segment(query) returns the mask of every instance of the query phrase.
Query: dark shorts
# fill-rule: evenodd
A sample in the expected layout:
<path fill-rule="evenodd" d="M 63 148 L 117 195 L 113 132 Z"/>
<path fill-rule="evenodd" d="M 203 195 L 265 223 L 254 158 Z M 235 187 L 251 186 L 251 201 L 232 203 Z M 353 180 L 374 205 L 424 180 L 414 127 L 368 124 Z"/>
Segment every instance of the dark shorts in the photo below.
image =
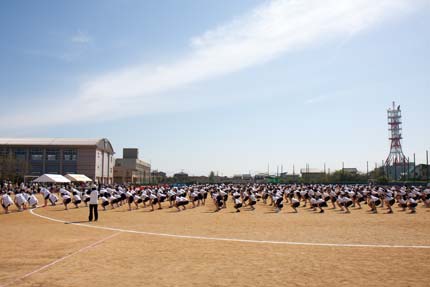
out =
<path fill-rule="evenodd" d="M 86 198 L 85 200 L 84 198 L 84 202 L 86 202 L 86 203 L 90 201 L 90 198 Z"/>
<path fill-rule="evenodd" d="M 410 207 L 415 208 L 417 205 L 417 203 L 413 203 L 409 204 Z"/>
<path fill-rule="evenodd" d="M 337 197 L 332 197 L 331 200 L 332 203 L 335 203 L 337 201 Z"/>
<path fill-rule="evenodd" d="M 170 198 L 170 201 L 175 201 L 176 200 L 176 196 L 175 195 L 171 195 L 173 196 L 170 196 L 169 200 Z"/>
<path fill-rule="evenodd" d="M 235 204 L 234 208 L 237 209 L 242 207 L 242 203 L 237 203 L 239 204 Z"/>
<path fill-rule="evenodd" d="M 63 201 L 65 205 L 66 204 L 68 204 L 72 201 L 70 200 L 72 199 L 68 198 Z"/>
<path fill-rule="evenodd" d="M 228 195 L 227 194 L 223 196 L 225 197 L 223 198 L 225 202 L 226 201 L 228 200 Z"/>
<path fill-rule="evenodd" d="M 156 198 L 152 200 L 152 204 L 157 204 L 158 203 L 158 199 Z"/>
<path fill-rule="evenodd" d="M 256 204 L 256 201 L 250 201 L 249 205 L 253 206 L 254 205 Z"/>
<path fill-rule="evenodd" d="M 223 206 L 223 202 L 224 201 L 221 200 L 217 201 L 218 208 L 219 207 Z"/>
<path fill-rule="evenodd" d="M 204 199 L 208 198 L 207 197 L 207 193 L 204 193 L 203 196 Z"/>
<path fill-rule="evenodd" d="M 265 200 L 268 198 L 268 194 L 265 194 L 261 197 Z"/>
<path fill-rule="evenodd" d="M 184 206 L 188 204 L 190 202 L 186 201 L 180 201 L 182 202 L 178 202 L 177 205 L 180 206 Z"/>
<path fill-rule="evenodd" d="M 126 196 L 123 192 L 120 196 L 121 201 L 122 200 L 125 200 L 126 198 Z"/>
<path fill-rule="evenodd" d="M 133 203 L 134 199 L 134 197 L 133 196 L 129 196 L 128 199 L 128 203 L 131 203 L 129 204 Z"/>
<path fill-rule="evenodd" d="M 101 204 L 103 207 L 109 205 L 109 202 L 107 201 L 103 201 L 105 202 L 101 202 L 103 203 Z"/>
<path fill-rule="evenodd" d="M 389 201 L 390 206 L 394 205 L 395 201 L 396 200 L 392 199 Z"/>
<path fill-rule="evenodd" d="M 351 201 L 347 201 L 345 204 L 346 208 L 347 207 L 351 206 L 353 202 Z"/>
<path fill-rule="evenodd" d="M 47 200 L 49 199 L 49 194 L 45 196 L 44 199 Z"/>
<path fill-rule="evenodd" d="M 167 197 L 163 196 L 159 198 L 160 203 L 161 202 L 164 202 L 166 198 Z"/>
<path fill-rule="evenodd" d="M 148 196 L 147 198 L 143 199 L 143 202 L 148 202 L 149 200 Z"/>
<path fill-rule="evenodd" d="M 299 207 L 300 203 L 298 202 L 294 202 L 292 205 L 293 208 L 295 208 Z"/>
<path fill-rule="evenodd" d="M 137 201 L 137 203 L 142 203 L 143 201 L 140 197 Z"/>
<path fill-rule="evenodd" d="M 203 198 L 203 195 L 202 194 L 198 194 L 197 198 L 200 200 L 204 199 Z"/>
<path fill-rule="evenodd" d="M 375 206 L 377 206 L 381 204 L 381 201 L 379 199 L 374 202 Z"/>
<path fill-rule="evenodd" d="M 81 202 L 81 200 L 76 200 L 75 199 L 74 204 L 80 204 Z"/>

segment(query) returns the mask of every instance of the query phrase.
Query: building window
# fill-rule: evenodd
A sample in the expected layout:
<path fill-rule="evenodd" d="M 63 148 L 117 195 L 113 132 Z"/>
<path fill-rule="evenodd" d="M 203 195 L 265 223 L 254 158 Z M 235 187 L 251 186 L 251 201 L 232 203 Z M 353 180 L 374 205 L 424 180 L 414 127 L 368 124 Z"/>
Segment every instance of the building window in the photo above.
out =
<path fill-rule="evenodd" d="M 0 155 L 1 157 L 5 157 L 9 155 L 9 149 L 7 148 L 0 148 Z"/>
<path fill-rule="evenodd" d="M 60 156 L 60 151 L 57 149 L 47 149 L 46 152 L 46 160 L 51 161 L 55 161 L 59 160 Z"/>
<path fill-rule="evenodd" d="M 30 150 L 30 156 L 32 161 L 39 161 L 43 160 L 43 149 L 38 148 L 34 148 Z"/>
<path fill-rule="evenodd" d="M 63 152 L 63 157 L 64 161 L 76 161 L 77 159 L 77 150 L 75 149 L 65 149 Z"/>
<path fill-rule="evenodd" d="M 27 151 L 26 149 L 18 148 L 14 150 L 14 152 L 16 160 L 21 161 L 25 161 L 26 159 Z"/>

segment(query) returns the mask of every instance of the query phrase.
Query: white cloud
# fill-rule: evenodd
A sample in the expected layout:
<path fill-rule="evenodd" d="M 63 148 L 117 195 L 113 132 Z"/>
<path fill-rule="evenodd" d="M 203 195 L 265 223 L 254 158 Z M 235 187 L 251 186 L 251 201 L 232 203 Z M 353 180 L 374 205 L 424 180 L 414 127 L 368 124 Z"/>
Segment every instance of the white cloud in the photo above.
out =
<path fill-rule="evenodd" d="M 86 44 L 91 42 L 92 40 L 90 36 L 86 33 L 81 31 L 79 31 L 70 38 L 71 42 L 78 44 Z"/>
<path fill-rule="evenodd" d="M 419 2 L 404 0 L 352 0 L 348 1 L 330 0 L 298 0 L 284 1 L 279 0 L 267 2 L 244 15 L 191 39 L 189 52 L 174 61 L 156 66 L 141 64 L 105 73 L 83 83 L 74 99 L 73 105 L 58 112 L 60 116 L 67 116 L 66 122 L 96 118 L 103 114 L 105 119 L 125 115 L 153 112 L 163 108 L 164 104 L 169 103 L 173 106 L 182 100 L 172 98 L 167 91 L 176 90 L 197 82 L 225 75 L 272 60 L 282 54 L 320 44 L 334 39 L 350 37 L 356 33 L 369 28 L 389 18 L 405 12 Z M 71 40 L 77 43 L 85 43 L 92 40 L 85 33 L 79 32 Z M 37 117 L 31 123 L 35 125 L 46 125 L 48 121 L 42 117 Z M 24 123 L 28 126 L 28 121 L 20 121 L 17 117 L 15 124 Z M 122 112 L 114 112 L 119 106 Z M 79 110 L 79 114 L 75 115 L 75 110 Z M 27 114 L 20 118 L 27 118 Z"/>

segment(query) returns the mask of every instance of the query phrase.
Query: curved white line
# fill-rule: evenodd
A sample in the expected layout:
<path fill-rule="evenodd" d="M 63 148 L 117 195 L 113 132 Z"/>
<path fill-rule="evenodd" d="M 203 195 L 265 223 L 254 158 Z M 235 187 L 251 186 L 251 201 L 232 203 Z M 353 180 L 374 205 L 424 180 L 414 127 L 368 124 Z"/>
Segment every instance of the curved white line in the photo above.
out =
<path fill-rule="evenodd" d="M 430 246 L 426 245 L 390 245 L 380 244 L 382 245 L 374 244 L 347 244 L 325 243 L 294 242 L 288 241 L 281 241 L 259 240 L 244 239 L 232 238 L 210 237 L 201 236 L 183 235 L 149 232 L 124 229 L 100 226 L 69 222 L 45 216 L 35 213 L 32 208 L 30 213 L 41 218 L 61 223 L 66 223 L 79 226 L 91 228 L 107 230 L 128 233 L 148 235 L 157 236 L 178 238 L 191 239 L 203 240 L 226 241 L 234 242 L 255 243 L 278 244 L 291 245 L 314 246 L 337 247 L 357 247 L 380 248 L 403 248 L 426 249 L 430 249 Z"/>

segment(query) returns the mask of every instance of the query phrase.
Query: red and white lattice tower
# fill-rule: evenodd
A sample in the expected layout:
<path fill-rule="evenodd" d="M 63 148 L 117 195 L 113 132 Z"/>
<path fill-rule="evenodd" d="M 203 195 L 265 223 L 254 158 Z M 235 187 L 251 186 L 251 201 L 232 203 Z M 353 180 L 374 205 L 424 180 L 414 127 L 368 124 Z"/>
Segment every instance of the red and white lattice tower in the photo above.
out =
<path fill-rule="evenodd" d="M 387 110 L 389 130 L 391 134 L 390 139 L 391 143 L 390 152 L 386 160 L 385 165 L 390 166 L 401 164 L 405 162 L 406 160 L 402 150 L 401 141 L 402 137 L 401 132 L 402 128 L 401 127 L 401 112 L 399 105 L 396 109 L 394 101 L 392 108 Z"/>

